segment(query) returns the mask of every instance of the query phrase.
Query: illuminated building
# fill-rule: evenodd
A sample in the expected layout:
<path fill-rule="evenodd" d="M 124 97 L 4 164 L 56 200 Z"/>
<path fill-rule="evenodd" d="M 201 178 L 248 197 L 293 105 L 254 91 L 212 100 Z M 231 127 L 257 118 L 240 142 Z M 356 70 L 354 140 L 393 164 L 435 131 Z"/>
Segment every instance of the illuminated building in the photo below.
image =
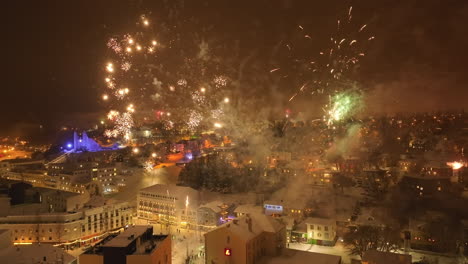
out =
<path fill-rule="evenodd" d="M 171 237 L 167 235 L 153 235 L 153 226 L 130 226 L 121 233 L 117 235 L 111 235 L 105 238 L 100 242 L 80 256 L 79 259 L 80 263 L 105 264 L 103 263 L 122 264 L 168 264 L 172 263 L 171 248 Z"/>
<path fill-rule="evenodd" d="M 198 225 L 201 227 L 205 227 L 209 228 L 211 227 L 215 227 L 230 220 L 232 216 L 232 210 L 235 205 L 227 205 L 220 201 L 214 201 L 209 203 L 201 205 L 197 211 Z"/>
<path fill-rule="evenodd" d="M 12 206 L 9 205 L 9 198 L 0 197 L 0 208 L 3 214 L 0 214 L 0 229 L 9 229 L 11 232 L 11 241 L 15 243 L 46 243 L 70 245 L 76 245 L 89 243 L 101 237 L 110 231 L 118 229 L 133 223 L 133 216 L 134 208 L 127 203 L 106 204 L 105 202 L 91 202 L 87 204 L 82 208 L 70 211 L 54 212 L 50 212 L 49 207 L 50 203 L 35 203 L 23 204 Z M 62 199 L 59 199 L 53 203 L 60 203 Z"/>
<path fill-rule="evenodd" d="M 307 238 L 309 243 L 313 244 L 329 246 L 334 246 L 335 242 L 336 234 L 336 221 L 332 219 L 320 218 L 313 218 L 309 217 L 304 220 L 306 224 L 307 228 Z"/>
<path fill-rule="evenodd" d="M 146 220 L 150 223 L 160 222 L 163 223 L 174 224 L 186 226 L 196 225 L 197 221 L 197 211 L 199 204 L 199 192 L 189 187 L 169 185 L 157 184 L 140 190 L 138 197 L 138 218 Z"/>
<path fill-rule="evenodd" d="M 206 256 L 205 263 L 216 263 L 247 264 L 256 263 L 262 258 L 266 256 L 275 256 L 280 255 L 282 250 L 285 246 L 286 233 L 285 232 L 285 226 L 281 224 L 275 219 L 269 216 L 261 215 L 251 215 L 237 218 L 210 231 L 205 234 L 205 248 Z"/>
<path fill-rule="evenodd" d="M 80 152 L 84 151 L 91 152 L 95 152 L 107 150 L 114 150 L 118 148 L 118 145 L 114 145 L 110 147 L 103 147 L 100 145 L 94 140 L 88 137 L 87 132 L 83 132 L 80 137 L 76 131 L 73 134 L 73 141 L 65 144 L 65 148 L 66 152 Z"/>

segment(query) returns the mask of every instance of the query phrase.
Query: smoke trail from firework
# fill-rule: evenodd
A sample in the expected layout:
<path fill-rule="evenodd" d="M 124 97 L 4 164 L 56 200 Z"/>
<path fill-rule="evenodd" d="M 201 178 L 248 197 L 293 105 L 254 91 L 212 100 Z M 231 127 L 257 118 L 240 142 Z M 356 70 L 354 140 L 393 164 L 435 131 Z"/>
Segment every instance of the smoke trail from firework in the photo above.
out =
<path fill-rule="evenodd" d="M 188 55 L 181 50 L 187 44 L 187 40 L 174 40 L 171 26 L 163 28 L 158 32 L 154 31 L 149 17 L 142 15 L 138 21 L 135 32 L 113 37 L 107 42 L 107 46 L 111 52 L 113 59 L 105 65 L 106 75 L 104 79 L 107 91 L 102 96 L 102 100 L 113 110 L 107 114 L 112 116 L 113 128 L 106 131 L 105 135 L 109 137 L 123 137 L 130 140 L 132 127 L 144 120 L 165 122 L 165 128 L 173 129 L 175 123 L 183 123 L 185 127 L 192 131 L 201 126 L 203 121 L 211 122 L 211 111 L 218 109 L 226 96 L 226 91 L 229 87 L 230 79 L 219 70 L 218 61 L 210 62 L 209 45 L 203 41 L 199 44 L 192 43 L 200 48 L 200 52 L 196 52 Z M 170 42 L 158 41 L 158 37 Z M 158 113 L 174 113 L 170 115 L 162 115 Z M 133 106 L 134 101 L 139 104 Z"/>

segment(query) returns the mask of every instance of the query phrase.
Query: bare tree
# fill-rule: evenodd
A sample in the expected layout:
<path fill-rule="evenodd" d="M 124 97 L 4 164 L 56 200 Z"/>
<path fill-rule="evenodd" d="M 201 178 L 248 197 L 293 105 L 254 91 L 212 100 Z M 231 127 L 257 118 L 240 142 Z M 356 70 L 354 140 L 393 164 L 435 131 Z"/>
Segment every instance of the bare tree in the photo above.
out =
<path fill-rule="evenodd" d="M 344 243 L 349 249 L 350 255 L 358 255 L 362 257 L 364 253 L 369 250 L 375 250 L 387 252 L 393 252 L 397 250 L 401 241 L 400 234 L 399 230 L 394 229 L 389 227 L 385 227 L 371 226 L 366 225 L 358 227 L 358 228 L 347 233 L 344 237 Z"/>

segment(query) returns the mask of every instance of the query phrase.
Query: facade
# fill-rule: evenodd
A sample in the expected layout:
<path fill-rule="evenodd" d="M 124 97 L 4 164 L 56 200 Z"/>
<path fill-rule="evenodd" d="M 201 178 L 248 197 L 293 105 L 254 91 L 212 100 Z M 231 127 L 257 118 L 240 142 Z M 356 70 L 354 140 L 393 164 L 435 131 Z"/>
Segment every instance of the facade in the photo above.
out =
<path fill-rule="evenodd" d="M 336 221 L 332 219 L 320 218 L 313 218 L 309 217 L 304 220 L 306 224 L 307 228 L 307 236 L 309 243 L 320 245 L 330 246 L 334 246 L 336 238 Z"/>
<path fill-rule="evenodd" d="M 171 237 L 167 235 L 153 235 L 153 230 L 152 226 L 132 226 L 127 228 L 121 233 L 117 235 L 111 235 L 87 251 L 79 257 L 80 263 L 93 264 L 168 264 L 172 263 L 171 250 Z"/>
<path fill-rule="evenodd" d="M 205 263 L 210 264 L 220 263 L 243 264 L 249 264 L 256 263 L 264 257 L 270 257 L 279 255 L 284 248 L 286 241 L 285 226 L 281 224 L 275 219 L 269 216 L 263 215 L 251 215 L 238 218 L 220 226 L 213 230 L 205 234 L 205 250 L 206 254 Z"/>
<path fill-rule="evenodd" d="M 223 203 L 219 201 L 215 201 L 202 205 L 197 209 L 198 225 L 202 227 L 206 227 L 209 228 L 218 226 L 222 221 L 222 211 Z"/>
<path fill-rule="evenodd" d="M 74 212 L 70 212 L 42 213 L 38 204 L 13 206 L 10 210 L 8 215 L 0 216 L 0 229 L 7 229 L 12 233 L 10 238 L 13 243 L 48 243 L 70 245 L 77 245 L 89 243 L 104 235 L 109 231 L 116 230 L 125 226 L 133 223 L 133 213 L 134 209 L 127 203 L 118 203 L 107 205 L 101 205 L 93 207 L 87 206 Z"/>
<path fill-rule="evenodd" d="M 118 146 L 114 145 L 110 147 L 103 147 L 99 145 L 96 141 L 88 137 L 87 133 L 86 132 L 82 132 L 80 136 L 76 131 L 75 131 L 73 135 L 73 143 L 69 142 L 67 143 L 65 147 L 68 152 L 80 152 L 84 151 L 91 152 L 95 152 L 107 150 L 113 150 L 118 148 Z"/>
<path fill-rule="evenodd" d="M 447 192 L 451 186 L 450 177 L 441 177 L 433 175 L 416 175 L 407 175 L 401 180 L 400 185 L 402 188 L 415 195 L 423 198 L 432 197 L 438 193 L 443 192 Z"/>
<path fill-rule="evenodd" d="M 175 224 L 189 227 L 197 224 L 197 210 L 199 206 L 199 192 L 189 187 L 177 186 L 171 185 L 157 184 L 140 190 L 137 200 L 138 200 L 138 217 L 151 223 L 162 223 Z"/>
<path fill-rule="evenodd" d="M 431 251 L 442 252 L 447 251 L 448 247 L 454 251 L 456 248 L 455 242 L 451 245 L 440 240 L 444 237 L 453 237 L 452 241 L 461 240 L 462 238 L 462 230 L 456 234 L 458 238 L 453 234 L 449 233 L 448 222 L 446 217 L 443 213 L 435 211 L 427 211 L 423 216 L 417 217 L 411 217 L 409 220 L 409 231 L 411 246 L 412 249 L 426 250 Z M 447 226 L 445 229 L 441 227 Z"/>
<path fill-rule="evenodd" d="M 125 186 L 125 182 L 120 170 L 116 164 L 112 163 L 86 162 L 73 161 L 73 162 L 51 164 L 48 168 L 47 175 L 49 176 L 50 186 L 51 188 L 64 189 L 72 191 L 79 192 L 84 189 L 97 188 L 99 193 L 107 193 L 118 192 L 121 187 Z"/>

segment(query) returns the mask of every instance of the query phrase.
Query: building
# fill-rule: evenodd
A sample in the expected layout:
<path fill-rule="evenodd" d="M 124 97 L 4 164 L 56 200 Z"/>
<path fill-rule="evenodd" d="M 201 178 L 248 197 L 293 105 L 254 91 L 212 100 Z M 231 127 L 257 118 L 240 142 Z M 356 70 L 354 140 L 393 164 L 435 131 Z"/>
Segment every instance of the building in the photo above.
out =
<path fill-rule="evenodd" d="M 2 180 L 0 183 L 4 188 L 8 189 L 8 194 L 12 207 L 3 208 L 10 214 L 13 214 L 19 210 L 24 212 L 26 207 L 32 207 L 40 211 L 34 211 L 38 213 L 51 212 L 72 212 L 80 209 L 89 201 L 90 197 L 87 192 L 81 193 L 77 193 L 47 188 L 37 187 L 33 187 L 29 184 L 10 180 Z"/>
<path fill-rule="evenodd" d="M 87 251 L 79 257 L 80 263 L 93 264 L 168 264 L 172 263 L 171 250 L 171 237 L 167 235 L 153 235 L 153 226 L 132 226 L 127 228 L 121 233 L 117 235 L 111 235 Z"/>
<path fill-rule="evenodd" d="M 212 201 L 212 202 L 202 205 L 197 209 L 198 225 L 202 227 L 210 228 L 215 227 L 225 222 L 229 214 L 228 210 L 229 206 L 220 201 Z"/>
<path fill-rule="evenodd" d="M 82 132 L 80 136 L 76 131 L 73 134 L 73 142 L 70 142 L 66 143 L 65 148 L 67 152 L 95 152 L 107 150 L 114 150 L 118 148 L 118 145 L 116 144 L 112 146 L 108 147 L 104 147 L 99 144 L 94 140 L 88 137 L 87 133 L 86 132 Z"/>
<path fill-rule="evenodd" d="M 213 230 L 205 234 L 205 263 L 210 264 L 220 263 L 243 264 L 249 264 L 256 263 L 264 257 L 270 257 L 280 255 L 285 246 L 286 235 L 285 226 L 272 217 L 260 214 L 254 215 L 247 215 L 233 220 L 220 226 Z"/>
<path fill-rule="evenodd" d="M 137 200 L 138 202 L 138 217 L 151 223 L 162 223 L 175 224 L 189 227 L 197 224 L 197 210 L 199 206 L 199 192 L 189 187 L 169 185 L 157 184 L 140 190 Z"/>
<path fill-rule="evenodd" d="M 60 189 L 65 189 L 78 192 L 83 189 L 92 189 L 98 188 L 97 193 L 107 193 L 118 192 L 120 188 L 125 186 L 125 180 L 122 175 L 120 168 L 114 163 L 110 163 L 89 161 L 85 162 L 81 161 L 68 161 L 70 162 L 50 164 L 48 167 L 47 175 L 50 176 L 48 180 L 50 183 L 48 187 Z M 78 187 L 82 189 L 77 189 Z"/>
<path fill-rule="evenodd" d="M 413 194 L 422 198 L 429 198 L 434 196 L 441 192 L 448 192 L 451 186 L 450 177 L 441 177 L 434 175 L 419 175 L 413 174 L 411 175 L 407 175 L 403 177 L 399 184 L 400 184 L 401 188 Z"/>
<path fill-rule="evenodd" d="M 313 252 L 304 251 L 289 249 L 284 249 L 281 254 L 282 255 L 267 260 L 265 263 L 268 264 L 301 264 L 305 263 L 322 264 L 341 264 L 341 257 L 339 256 L 332 255 Z"/>
<path fill-rule="evenodd" d="M 417 217 L 411 217 L 409 220 L 409 232 L 408 237 L 411 243 L 410 245 L 412 249 L 424 250 L 438 252 L 457 252 L 462 245 L 460 242 L 463 241 L 463 222 L 460 226 L 457 222 L 452 221 L 448 216 L 441 212 L 435 211 L 426 211 L 424 215 Z"/>
<path fill-rule="evenodd" d="M 41 243 L 61 244 L 67 247 L 83 245 L 94 241 L 105 235 L 109 232 L 119 229 L 133 223 L 133 216 L 134 208 L 127 202 L 122 203 L 108 204 L 104 202 L 93 205 L 88 204 L 78 210 L 70 212 L 49 212 L 40 204 L 22 204 L 9 207 L 2 199 L 2 208 L 9 208 L 6 214 L 0 214 L 0 229 L 7 229 L 11 231 L 10 241 L 17 244 L 42 242 Z"/>
<path fill-rule="evenodd" d="M 324 218 L 315 218 L 309 217 L 304 220 L 307 227 L 307 234 L 308 242 L 312 244 L 322 245 L 329 246 L 334 246 L 336 239 L 336 220 Z"/>
<path fill-rule="evenodd" d="M 242 204 L 244 205 L 239 205 L 235 208 L 234 213 L 236 217 L 240 217 L 244 216 L 248 214 L 262 214 L 264 210 L 263 209 L 261 206 L 257 206 L 252 204 Z"/>
<path fill-rule="evenodd" d="M 411 264 L 412 262 L 412 257 L 411 255 L 407 255 L 389 252 L 383 252 L 374 250 L 370 250 L 365 252 L 362 258 L 362 264 Z"/>
<path fill-rule="evenodd" d="M 63 249 L 46 244 L 33 244 L 31 245 L 20 245 L 10 246 L 6 248 L 0 248 L 0 263 L 17 264 L 58 264 L 56 263 L 65 264 L 77 264 L 76 258 L 64 251 Z"/>

